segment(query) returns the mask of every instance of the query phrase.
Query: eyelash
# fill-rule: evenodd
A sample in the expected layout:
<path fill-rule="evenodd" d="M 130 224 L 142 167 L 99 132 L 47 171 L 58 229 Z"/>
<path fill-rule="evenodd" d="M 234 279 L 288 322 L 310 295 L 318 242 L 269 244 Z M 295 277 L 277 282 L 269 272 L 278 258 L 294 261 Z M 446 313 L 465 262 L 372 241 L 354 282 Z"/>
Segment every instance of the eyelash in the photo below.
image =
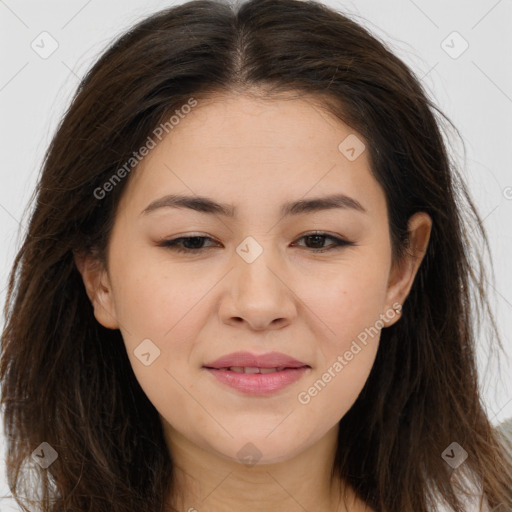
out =
<path fill-rule="evenodd" d="M 158 243 L 158 246 L 167 248 L 180 253 L 186 253 L 190 254 L 193 253 L 197 254 L 210 247 L 202 247 L 195 249 L 186 248 L 178 245 L 181 242 L 192 239 L 214 240 L 210 237 L 202 236 L 196 235 L 198 236 L 180 237 L 169 240 L 164 240 Z M 309 237 L 320 236 L 318 237 L 334 240 L 334 244 L 322 249 L 309 249 L 316 253 L 322 253 L 337 249 L 346 246 L 355 246 L 355 243 L 323 232 L 312 232 L 301 236 L 298 240 Z"/>

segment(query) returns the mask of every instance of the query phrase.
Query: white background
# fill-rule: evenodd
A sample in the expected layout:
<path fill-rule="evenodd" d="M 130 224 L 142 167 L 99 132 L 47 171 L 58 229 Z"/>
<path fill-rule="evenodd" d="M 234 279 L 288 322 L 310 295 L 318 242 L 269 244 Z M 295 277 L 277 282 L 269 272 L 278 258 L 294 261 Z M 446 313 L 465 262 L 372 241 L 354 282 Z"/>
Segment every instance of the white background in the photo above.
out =
<path fill-rule="evenodd" d="M 511 0 L 433 1 L 394 0 L 390 1 L 364 0 L 349 2 L 341 1 L 324 3 L 352 16 L 386 42 L 416 73 L 436 103 L 457 126 L 466 144 L 465 159 L 459 142 L 454 139 L 452 148 L 463 166 L 463 171 L 489 235 L 495 266 L 496 280 L 493 289 L 493 304 L 507 354 L 512 356 L 512 266 L 509 261 L 512 249 L 512 174 L 510 151 L 512 144 L 512 6 Z M 79 80 L 109 42 L 131 25 L 150 13 L 174 5 L 171 1 L 143 0 L 104 1 L 94 0 L 41 1 L 31 0 L 0 0 L 0 110 L 1 114 L 0 133 L 0 304 L 4 304 L 6 280 L 28 219 L 23 214 L 37 178 L 44 152 Z M 512 381 L 509 367 L 503 359 L 501 380 L 494 365 L 484 372 L 488 358 L 483 349 L 478 355 L 484 401 L 494 425 L 512 416 Z M 46 30 L 58 43 L 58 49 L 47 59 L 41 58 L 30 46 Z M 452 34 L 456 30 L 470 46 L 457 58 L 453 58 L 442 48 L 450 45 L 452 54 L 462 48 L 463 41 Z M 3 464 L 0 468 L 0 496 L 8 495 Z M 4 498 L 0 503 L 1 510 L 19 510 L 9 506 Z M 2 443 L 2 465 L 5 447 Z"/>

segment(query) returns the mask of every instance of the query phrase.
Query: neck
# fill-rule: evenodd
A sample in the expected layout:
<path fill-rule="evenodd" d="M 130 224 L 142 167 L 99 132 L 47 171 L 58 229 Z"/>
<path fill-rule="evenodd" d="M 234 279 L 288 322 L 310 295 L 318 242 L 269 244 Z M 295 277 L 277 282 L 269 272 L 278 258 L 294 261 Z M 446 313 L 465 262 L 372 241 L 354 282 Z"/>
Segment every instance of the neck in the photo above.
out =
<path fill-rule="evenodd" d="M 299 510 L 326 510 L 340 512 L 353 512 L 362 510 L 352 490 L 341 481 L 332 477 L 332 470 L 337 440 L 338 426 L 334 427 L 321 439 L 294 457 L 285 461 L 268 464 L 247 465 L 224 457 L 219 454 L 204 450 L 188 440 L 166 423 L 166 439 L 173 460 L 174 470 L 173 488 L 176 494 L 169 501 L 172 510 L 191 512 L 222 512 L 233 510 L 241 512 L 265 511 L 278 509 L 282 512 L 295 512 Z"/>

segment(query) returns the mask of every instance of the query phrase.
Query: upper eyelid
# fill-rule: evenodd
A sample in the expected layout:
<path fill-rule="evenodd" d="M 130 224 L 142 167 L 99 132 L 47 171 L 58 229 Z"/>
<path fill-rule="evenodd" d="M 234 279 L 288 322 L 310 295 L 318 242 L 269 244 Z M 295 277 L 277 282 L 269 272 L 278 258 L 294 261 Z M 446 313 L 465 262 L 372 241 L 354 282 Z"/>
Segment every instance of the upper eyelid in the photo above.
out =
<path fill-rule="evenodd" d="M 333 238 L 347 241 L 342 235 L 332 234 L 328 232 L 322 231 L 309 231 L 311 232 L 306 232 L 297 236 L 296 239 L 299 239 L 308 236 L 318 236 L 329 237 Z M 215 238 L 205 234 L 195 234 L 185 234 L 172 238 L 167 239 L 167 238 L 162 239 L 163 242 L 168 241 L 173 241 L 182 239 L 195 238 L 204 238 L 216 241 Z"/>

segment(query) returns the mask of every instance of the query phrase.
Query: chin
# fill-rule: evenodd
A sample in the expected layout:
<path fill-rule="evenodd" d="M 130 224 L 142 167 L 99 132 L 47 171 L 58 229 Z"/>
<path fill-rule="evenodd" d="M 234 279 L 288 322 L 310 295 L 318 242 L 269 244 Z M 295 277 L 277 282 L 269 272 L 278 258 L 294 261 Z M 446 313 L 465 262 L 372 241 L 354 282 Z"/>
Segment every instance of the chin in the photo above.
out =
<path fill-rule="evenodd" d="M 229 439 L 229 446 L 211 446 L 215 451 L 224 458 L 251 467 L 257 464 L 257 466 L 275 464 L 285 462 L 292 459 L 299 454 L 305 449 L 303 445 L 298 445 L 296 439 L 289 435 L 280 437 L 276 435 L 274 439 L 262 435 L 260 436 L 246 436 L 242 439 Z M 293 444 L 287 445 L 285 441 L 293 439 Z"/>

